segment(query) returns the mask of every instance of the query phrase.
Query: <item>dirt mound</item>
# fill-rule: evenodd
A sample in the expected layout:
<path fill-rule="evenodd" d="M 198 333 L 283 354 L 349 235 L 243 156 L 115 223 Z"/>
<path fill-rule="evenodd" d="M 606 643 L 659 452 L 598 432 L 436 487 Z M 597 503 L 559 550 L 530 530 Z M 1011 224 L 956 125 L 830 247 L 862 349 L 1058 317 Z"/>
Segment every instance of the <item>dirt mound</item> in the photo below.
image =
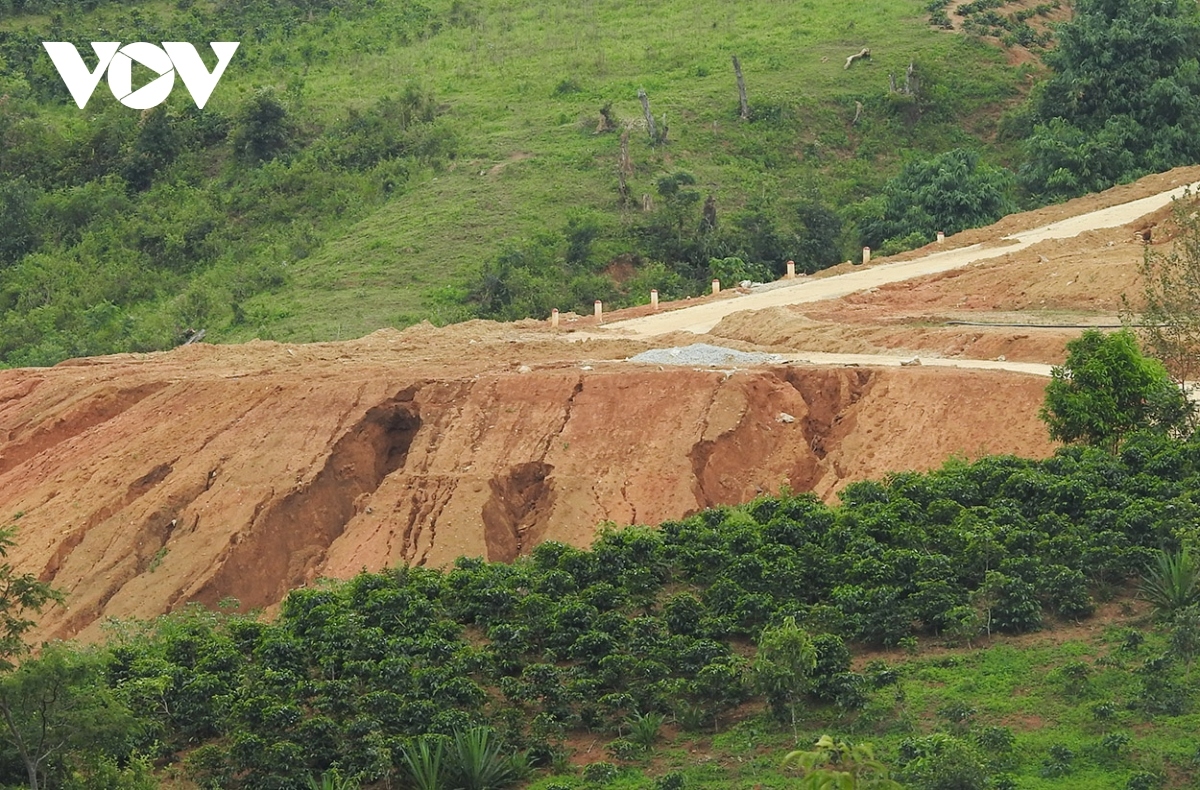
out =
<path fill-rule="evenodd" d="M 742 502 L 785 485 L 831 498 L 844 483 L 902 468 L 934 466 L 951 453 L 1050 452 L 1043 428 L 1033 416 L 1045 382 L 1029 375 L 917 369 L 767 367 L 735 372 L 623 364 L 627 343 L 566 343 L 552 338 L 519 340 L 521 329 L 468 326 L 380 332 L 356 341 L 302 346 L 256 343 L 230 347 L 190 346 L 170 353 L 83 360 L 49 369 L 0 372 L 0 513 L 20 529 L 12 561 L 67 592 L 69 604 L 46 615 L 39 636 L 95 636 L 102 617 L 152 616 L 194 600 L 212 605 L 231 595 L 248 607 L 273 605 L 291 588 L 323 575 L 341 576 L 398 562 L 442 565 L 463 554 L 507 560 L 550 537 L 586 546 L 601 521 L 655 523 L 716 504 Z M 577 361 L 585 348 L 594 353 L 591 365 Z"/>

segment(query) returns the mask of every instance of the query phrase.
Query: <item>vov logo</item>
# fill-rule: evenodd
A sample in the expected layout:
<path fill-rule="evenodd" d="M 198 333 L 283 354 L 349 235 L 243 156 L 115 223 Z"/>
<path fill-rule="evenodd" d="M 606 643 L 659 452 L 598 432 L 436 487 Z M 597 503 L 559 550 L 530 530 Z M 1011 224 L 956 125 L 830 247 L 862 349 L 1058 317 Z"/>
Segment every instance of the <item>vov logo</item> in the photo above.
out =
<path fill-rule="evenodd" d="M 174 86 L 174 77 L 178 74 L 198 107 L 203 108 L 211 95 L 240 42 L 211 42 L 210 46 L 217 57 L 217 66 L 210 73 L 192 44 L 181 42 L 163 42 L 161 47 L 145 42 L 135 42 L 121 46 L 120 42 L 90 42 L 99 62 L 94 71 L 89 71 L 74 44 L 67 42 L 42 42 L 76 103 L 83 110 L 107 69 L 110 92 L 124 105 L 134 109 L 148 109 L 157 106 L 167 98 Z M 132 86 L 133 65 L 135 61 L 150 69 L 159 76 L 135 91 Z"/>

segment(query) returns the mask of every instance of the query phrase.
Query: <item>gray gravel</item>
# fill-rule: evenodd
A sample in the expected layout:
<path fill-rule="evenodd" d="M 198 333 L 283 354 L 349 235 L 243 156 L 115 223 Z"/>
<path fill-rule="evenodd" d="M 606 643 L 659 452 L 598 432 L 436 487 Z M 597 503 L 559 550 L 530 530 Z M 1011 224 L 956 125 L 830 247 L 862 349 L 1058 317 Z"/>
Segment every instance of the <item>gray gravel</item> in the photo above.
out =
<path fill-rule="evenodd" d="M 682 347 L 648 350 L 632 357 L 627 361 L 647 364 L 720 367 L 771 364 L 781 364 L 785 357 L 775 354 L 752 352 L 744 352 L 712 345 L 700 343 Z"/>

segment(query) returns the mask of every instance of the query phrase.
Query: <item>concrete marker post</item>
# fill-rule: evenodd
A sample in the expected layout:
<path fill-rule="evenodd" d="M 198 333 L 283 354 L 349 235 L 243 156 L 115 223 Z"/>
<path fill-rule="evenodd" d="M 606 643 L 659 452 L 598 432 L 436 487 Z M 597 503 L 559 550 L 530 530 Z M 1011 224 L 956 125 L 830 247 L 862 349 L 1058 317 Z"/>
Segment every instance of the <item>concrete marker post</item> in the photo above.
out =
<path fill-rule="evenodd" d="M 559 326 L 559 311 L 557 308 L 553 308 L 551 316 L 551 327 L 557 329 Z"/>
<path fill-rule="evenodd" d="M 718 279 L 714 279 L 712 282 L 712 294 L 716 295 L 720 293 L 720 283 Z"/>
<path fill-rule="evenodd" d="M 594 306 L 594 313 L 597 323 L 601 323 L 603 319 L 603 313 L 602 304 L 601 300 L 596 299 Z"/>
<path fill-rule="evenodd" d="M 658 311 L 658 293 L 657 289 L 652 289 L 650 293 L 650 302 L 653 310 Z"/>
<path fill-rule="evenodd" d="M 785 279 L 794 279 L 796 275 L 795 268 L 795 262 L 790 260 L 786 262 L 786 272 Z"/>
<path fill-rule="evenodd" d="M 865 264 L 869 263 L 871 255 L 870 247 L 864 246 L 862 253 L 862 263 Z"/>
<path fill-rule="evenodd" d="M 937 231 L 937 243 L 944 243 L 945 235 L 943 231 Z"/>

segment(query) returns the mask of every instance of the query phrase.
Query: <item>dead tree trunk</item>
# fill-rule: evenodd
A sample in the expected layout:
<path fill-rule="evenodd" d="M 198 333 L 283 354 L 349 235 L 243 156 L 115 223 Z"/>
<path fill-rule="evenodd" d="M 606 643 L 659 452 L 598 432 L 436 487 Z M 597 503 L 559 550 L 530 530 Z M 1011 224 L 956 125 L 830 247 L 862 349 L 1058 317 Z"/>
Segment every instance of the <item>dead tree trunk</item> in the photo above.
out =
<path fill-rule="evenodd" d="M 919 89 L 918 81 L 916 76 L 914 63 L 910 62 L 906 72 L 905 81 L 905 93 L 909 95 L 916 95 Z"/>
<path fill-rule="evenodd" d="M 638 96 L 642 106 L 649 136 L 652 144 L 657 143 L 657 137 L 654 119 L 651 113 L 649 103 L 648 97 L 644 89 L 639 89 Z"/>
<path fill-rule="evenodd" d="M 632 174 L 632 164 L 629 155 L 628 145 L 629 141 L 629 131 L 626 129 L 622 131 L 620 142 L 620 156 L 618 169 L 620 202 L 623 207 L 628 205 L 630 201 L 630 194 L 626 179 L 628 174 Z"/>
<path fill-rule="evenodd" d="M 869 48 L 863 48 L 861 51 L 848 57 L 844 66 L 844 70 L 849 68 L 856 59 L 863 58 L 870 58 L 871 54 Z"/>
<path fill-rule="evenodd" d="M 715 230 L 717 223 L 717 213 L 714 199 L 712 195 L 707 196 L 702 211 L 702 218 L 701 227 L 702 231 L 709 232 Z"/>
<path fill-rule="evenodd" d="M 615 130 L 616 126 L 616 122 L 612 115 L 612 103 L 608 102 L 600 108 L 600 119 L 594 134 L 599 134 Z"/>
<path fill-rule="evenodd" d="M 739 94 L 740 110 L 740 116 L 741 120 L 748 120 L 750 114 L 743 74 L 738 57 L 733 54 L 732 59 Z"/>

